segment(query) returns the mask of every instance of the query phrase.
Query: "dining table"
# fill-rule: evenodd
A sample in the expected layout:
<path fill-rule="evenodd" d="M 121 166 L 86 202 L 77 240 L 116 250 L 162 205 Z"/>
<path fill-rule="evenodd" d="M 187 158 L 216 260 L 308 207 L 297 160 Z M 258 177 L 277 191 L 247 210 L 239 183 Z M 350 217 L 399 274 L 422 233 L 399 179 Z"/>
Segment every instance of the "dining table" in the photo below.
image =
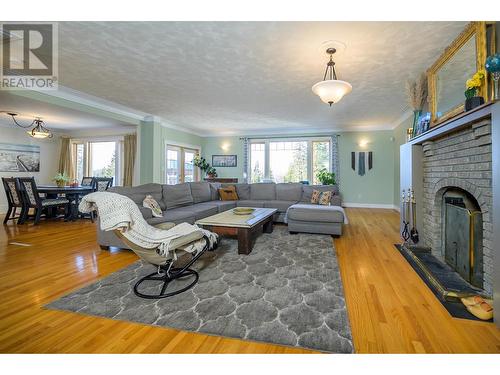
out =
<path fill-rule="evenodd" d="M 59 196 L 64 195 L 70 202 L 70 207 L 69 220 L 74 221 L 78 219 L 78 205 L 81 196 L 88 194 L 94 191 L 93 186 L 66 186 L 60 187 L 56 185 L 37 185 L 37 189 L 39 193 L 45 194 L 47 198 L 56 198 Z"/>

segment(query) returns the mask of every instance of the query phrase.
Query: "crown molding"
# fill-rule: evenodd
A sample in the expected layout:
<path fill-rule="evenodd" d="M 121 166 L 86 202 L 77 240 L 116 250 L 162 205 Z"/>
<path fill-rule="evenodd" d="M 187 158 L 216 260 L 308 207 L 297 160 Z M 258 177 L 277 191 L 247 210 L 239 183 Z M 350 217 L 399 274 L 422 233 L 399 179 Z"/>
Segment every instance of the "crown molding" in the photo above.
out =
<path fill-rule="evenodd" d="M 75 105 L 89 108 L 119 116 L 129 123 L 136 125 L 142 120 L 150 114 L 130 108 L 114 102 L 73 89 L 59 85 L 58 90 L 38 90 L 34 89 L 18 90 L 13 90 L 11 93 L 15 95 L 23 96 L 38 100 L 49 100 L 49 98 L 58 100 L 61 102 L 53 104 L 64 106 L 64 100 Z M 30 93 L 35 93 L 36 98 Z"/>
<path fill-rule="evenodd" d="M 201 135 L 201 137 L 222 137 L 245 136 L 276 136 L 305 135 L 313 135 L 322 136 L 352 132 L 362 132 L 385 131 L 390 131 L 393 129 L 388 125 L 380 125 L 376 126 L 365 127 L 359 126 L 355 126 L 348 129 L 323 129 L 325 128 L 307 129 L 300 130 L 296 129 L 290 130 L 286 129 L 280 130 L 264 131 L 260 130 L 253 132 L 235 132 L 215 134 L 209 134 Z"/>

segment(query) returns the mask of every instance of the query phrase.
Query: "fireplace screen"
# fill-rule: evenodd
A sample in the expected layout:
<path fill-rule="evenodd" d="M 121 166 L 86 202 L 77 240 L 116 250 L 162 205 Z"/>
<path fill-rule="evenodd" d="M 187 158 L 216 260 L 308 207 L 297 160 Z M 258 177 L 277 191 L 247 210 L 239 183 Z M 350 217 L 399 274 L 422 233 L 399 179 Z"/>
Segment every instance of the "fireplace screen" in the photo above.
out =
<path fill-rule="evenodd" d="M 454 197 L 445 197 L 444 208 L 445 261 L 452 267 L 467 281 L 471 284 L 479 288 L 483 288 L 483 271 L 482 248 L 482 231 L 483 227 L 481 211 L 467 209 L 463 199 Z"/>

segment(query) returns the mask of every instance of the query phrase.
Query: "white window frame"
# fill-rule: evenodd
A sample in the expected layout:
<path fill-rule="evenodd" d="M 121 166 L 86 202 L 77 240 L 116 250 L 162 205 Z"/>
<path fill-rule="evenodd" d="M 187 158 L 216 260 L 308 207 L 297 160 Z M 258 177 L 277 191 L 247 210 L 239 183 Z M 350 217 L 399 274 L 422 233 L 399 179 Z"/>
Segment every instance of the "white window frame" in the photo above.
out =
<path fill-rule="evenodd" d="M 124 147 L 123 148 L 124 136 L 109 136 L 107 137 L 77 138 L 71 139 L 72 149 L 74 144 L 84 144 L 84 149 L 83 162 L 84 160 L 83 172 L 84 176 L 92 176 L 92 173 L 89 159 L 90 153 L 90 143 L 107 142 L 116 142 L 115 151 L 115 177 L 113 183 L 114 186 L 122 186 L 123 171 L 123 167 Z M 73 162 L 76 163 L 75 159 Z"/>
<path fill-rule="evenodd" d="M 313 184 L 313 148 L 312 146 L 313 142 L 328 142 L 329 144 L 330 155 L 329 160 L 329 171 L 331 172 L 333 167 L 332 164 L 332 143 L 330 137 L 290 137 L 276 138 L 273 137 L 269 138 L 258 138 L 250 140 L 248 160 L 248 169 L 246 172 L 251 180 L 251 167 L 252 163 L 251 156 L 251 143 L 265 143 L 264 152 L 265 156 L 264 177 L 266 180 L 270 180 L 270 142 L 300 142 L 307 141 L 307 178 L 310 184 Z"/>
<path fill-rule="evenodd" d="M 164 142 L 163 155 L 164 153 L 164 161 L 162 169 L 162 179 L 164 184 L 167 184 L 167 173 L 166 175 L 167 168 L 167 150 L 168 146 L 180 147 L 181 151 L 181 158 L 180 162 L 182 168 L 182 149 L 187 149 L 196 150 L 198 153 L 198 155 L 201 155 L 202 150 L 201 146 L 197 145 L 179 142 L 173 141 L 169 141 L 167 138 Z M 201 172 L 198 167 L 195 167 L 195 181 L 200 181 L 202 177 Z"/>

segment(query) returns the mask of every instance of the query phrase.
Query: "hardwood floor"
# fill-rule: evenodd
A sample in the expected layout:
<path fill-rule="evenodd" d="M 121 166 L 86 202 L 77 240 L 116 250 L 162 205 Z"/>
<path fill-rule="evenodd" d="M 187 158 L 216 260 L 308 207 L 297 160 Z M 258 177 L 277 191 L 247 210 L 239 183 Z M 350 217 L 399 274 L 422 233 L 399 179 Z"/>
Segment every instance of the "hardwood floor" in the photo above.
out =
<path fill-rule="evenodd" d="M 130 251 L 101 251 L 96 241 L 94 224 L 87 220 L 73 223 L 43 221 L 39 226 L 10 224 L 0 229 L 0 353 L 264 353 L 306 353 L 310 351 L 274 345 L 206 335 L 45 309 L 44 305 L 60 296 L 94 281 L 128 265 L 138 258 Z M 335 241 L 345 292 L 356 352 L 363 353 L 500 353 L 500 331 L 492 324 L 452 318 L 436 299 L 392 245 L 398 241 L 398 216 L 395 211 L 371 209 L 347 209 L 350 221 L 343 236 Z"/>

